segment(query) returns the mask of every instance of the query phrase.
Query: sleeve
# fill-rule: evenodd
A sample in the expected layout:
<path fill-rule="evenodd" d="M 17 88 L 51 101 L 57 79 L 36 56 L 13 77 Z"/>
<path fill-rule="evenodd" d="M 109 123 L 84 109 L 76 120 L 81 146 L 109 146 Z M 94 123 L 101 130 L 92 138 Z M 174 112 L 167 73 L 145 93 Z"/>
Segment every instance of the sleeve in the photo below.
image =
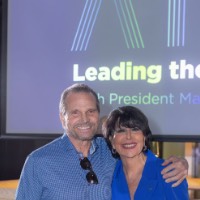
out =
<path fill-rule="evenodd" d="M 189 200 L 188 185 L 187 181 L 185 178 L 181 184 L 175 187 L 172 187 L 173 182 L 171 183 L 166 183 L 162 176 L 161 177 L 161 173 L 160 173 L 163 168 L 162 166 L 161 168 L 161 162 L 159 162 L 159 168 L 158 172 L 159 170 L 159 174 L 160 180 L 158 180 L 162 183 L 162 187 L 165 193 L 166 199 L 169 200 L 173 199 L 174 200 Z"/>
<path fill-rule="evenodd" d="M 39 177 L 38 171 L 36 168 L 37 165 L 32 155 L 28 156 L 23 167 L 20 178 L 18 187 L 16 193 L 16 200 L 38 200 L 41 198 L 42 190 L 42 185 L 40 182 L 38 177 Z"/>
<path fill-rule="evenodd" d="M 163 186 L 167 200 L 172 200 L 170 199 L 177 200 L 189 200 L 188 187 L 187 181 L 185 179 L 180 185 L 176 187 L 172 187 L 172 184 L 163 182 Z"/>

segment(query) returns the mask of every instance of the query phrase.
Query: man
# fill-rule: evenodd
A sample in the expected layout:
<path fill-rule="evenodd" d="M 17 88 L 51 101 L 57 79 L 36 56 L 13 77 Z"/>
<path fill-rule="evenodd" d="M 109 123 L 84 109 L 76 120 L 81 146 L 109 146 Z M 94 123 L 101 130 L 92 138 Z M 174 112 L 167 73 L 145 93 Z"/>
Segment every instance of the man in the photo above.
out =
<path fill-rule="evenodd" d="M 111 184 L 114 167 L 116 162 L 102 137 L 95 137 L 99 123 L 99 118 L 100 108 L 98 98 L 95 92 L 85 84 L 75 84 L 68 88 L 62 93 L 59 108 L 61 122 L 65 132 L 62 136 L 56 139 L 52 142 L 31 153 L 28 157 L 23 168 L 19 184 L 16 195 L 16 200 L 36 200 L 40 199 L 51 200 L 81 200 L 85 199 L 94 200 L 111 200 Z M 183 159 L 179 159 L 175 157 L 172 157 L 165 161 L 164 165 L 171 164 L 166 167 L 163 172 L 167 182 L 172 181 L 176 181 L 175 186 L 181 182 L 187 175 L 188 163 Z"/>

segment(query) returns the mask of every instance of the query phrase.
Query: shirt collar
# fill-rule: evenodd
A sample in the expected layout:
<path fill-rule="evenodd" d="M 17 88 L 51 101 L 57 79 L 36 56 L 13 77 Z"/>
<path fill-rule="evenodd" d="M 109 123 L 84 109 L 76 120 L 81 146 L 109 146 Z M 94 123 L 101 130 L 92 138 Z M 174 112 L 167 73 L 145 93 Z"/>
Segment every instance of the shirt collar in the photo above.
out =
<path fill-rule="evenodd" d="M 70 150 L 74 150 L 76 151 L 75 147 L 73 145 L 69 139 L 66 133 L 64 133 L 61 138 L 62 138 L 62 142 L 68 152 Z M 89 150 L 89 155 L 91 155 L 97 150 L 98 146 L 97 141 L 96 143 L 96 138 L 95 136 L 91 143 L 91 146 Z"/>

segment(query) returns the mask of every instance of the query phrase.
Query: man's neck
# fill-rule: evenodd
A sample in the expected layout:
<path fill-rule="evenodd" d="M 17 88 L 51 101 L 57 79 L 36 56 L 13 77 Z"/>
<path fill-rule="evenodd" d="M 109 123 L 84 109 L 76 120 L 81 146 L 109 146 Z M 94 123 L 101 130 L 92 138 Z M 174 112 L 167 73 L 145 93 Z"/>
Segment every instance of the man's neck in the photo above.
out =
<path fill-rule="evenodd" d="M 84 157 L 87 157 L 91 146 L 92 141 L 90 140 L 80 140 L 76 138 L 72 137 L 69 136 L 69 138 L 71 142 L 74 146 L 77 151 L 83 154 Z"/>

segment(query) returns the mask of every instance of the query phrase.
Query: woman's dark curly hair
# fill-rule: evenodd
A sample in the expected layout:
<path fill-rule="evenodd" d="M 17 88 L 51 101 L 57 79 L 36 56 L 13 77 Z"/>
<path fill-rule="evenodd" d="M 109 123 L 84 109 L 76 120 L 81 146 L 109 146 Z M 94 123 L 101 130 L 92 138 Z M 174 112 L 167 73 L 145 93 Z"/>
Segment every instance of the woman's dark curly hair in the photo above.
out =
<path fill-rule="evenodd" d="M 112 150 L 112 146 L 110 140 L 112 138 L 113 138 L 116 128 L 126 127 L 127 128 L 132 128 L 136 127 L 143 132 L 143 134 L 145 138 L 145 144 L 148 150 L 149 148 L 150 150 L 150 144 L 152 135 L 151 131 L 149 127 L 148 120 L 147 118 L 142 111 L 135 107 L 131 106 L 124 106 L 113 110 L 113 112 L 112 110 L 105 121 L 104 120 L 103 127 L 103 134 L 111 150 Z"/>

